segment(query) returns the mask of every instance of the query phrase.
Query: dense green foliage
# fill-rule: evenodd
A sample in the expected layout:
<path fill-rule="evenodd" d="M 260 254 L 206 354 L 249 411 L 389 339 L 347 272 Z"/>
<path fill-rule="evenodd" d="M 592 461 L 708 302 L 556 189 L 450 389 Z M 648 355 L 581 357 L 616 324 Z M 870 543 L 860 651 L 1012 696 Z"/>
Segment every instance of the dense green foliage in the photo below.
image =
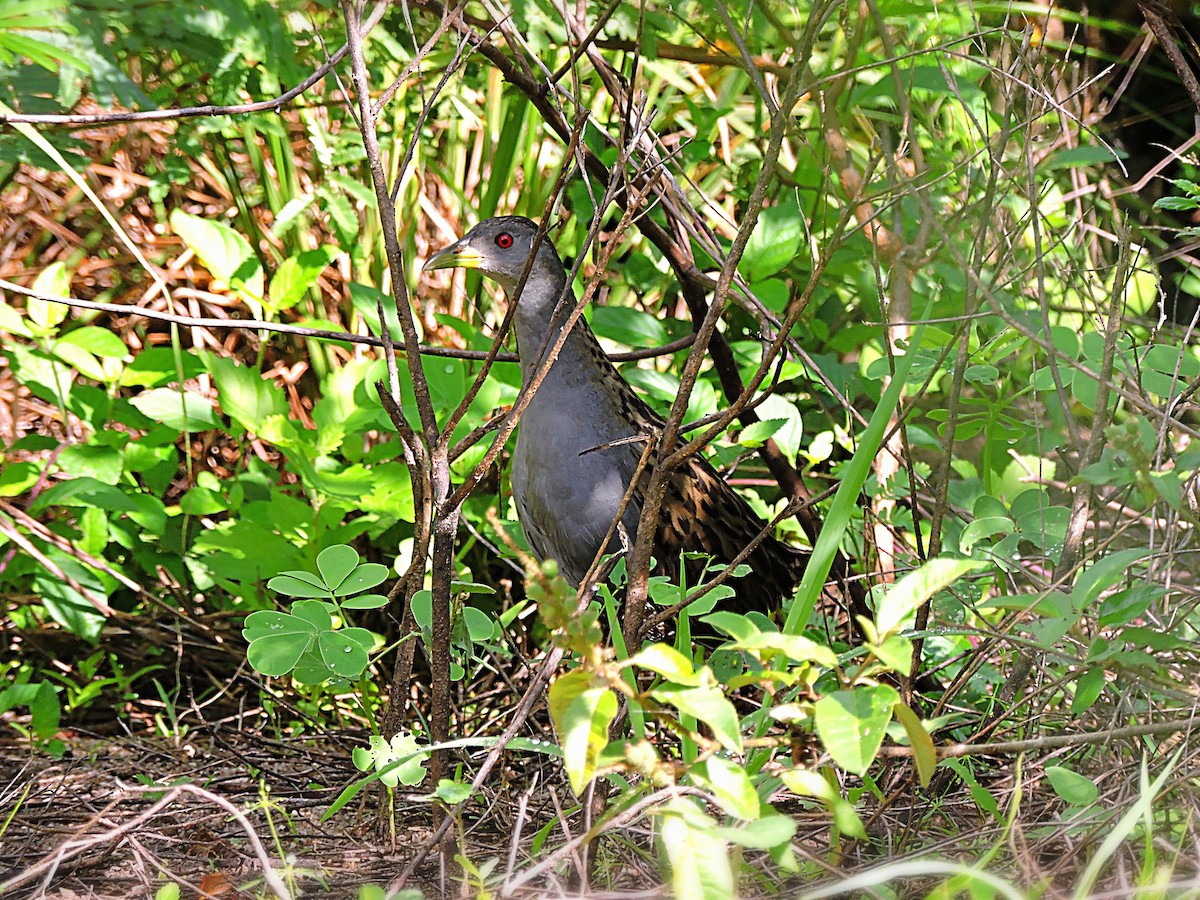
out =
<path fill-rule="evenodd" d="M 61 755 L 60 722 L 104 697 L 162 696 L 168 645 L 131 664 L 109 645 L 110 625 L 230 621 L 262 683 L 264 720 L 280 731 L 361 727 L 353 761 L 369 776 L 346 787 L 332 813 L 369 785 L 419 784 L 434 748 L 492 746 L 538 660 L 563 653 L 545 700 L 571 791 L 606 779 L 609 816 L 652 815 L 665 875 L 680 897 L 725 897 L 752 881 L 760 888 L 925 849 L 920 827 L 880 836 L 900 793 L 964 866 L 881 872 L 877 878 L 945 878 L 937 896 L 1012 890 L 984 869 L 1036 894 L 1037 870 L 1004 846 L 1020 808 L 1020 784 L 996 791 L 990 763 L 951 745 L 1020 740 L 1049 789 L 1040 803 L 1094 838 L 1067 878 L 1086 892 L 1120 853 L 1143 887 L 1172 877 L 1174 859 L 1158 870 L 1152 838 L 1187 845 L 1195 748 L 1170 762 L 1131 733 L 1096 744 L 1089 732 L 1190 718 L 1197 619 L 1193 534 L 1200 453 L 1190 402 L 1200 371 L 1189 325 L 1161 317 L 1156 261 L 1186 223 L 1149 228 L 1155 196 L 1116 193 L 1127 136 L 1081 122 L 1100 88 L 1086 83 L 1094 59 L 1046 26 L 996 7 L 903 2 L 855 5 L 587 4 L 578 21 L 537 0 L 485 39 L 496 10 L 471 3 L 468 24 L 450 22 L 433 2 L 390 8 L 361 44 L 378 125 L 379 168 L 395 201 L 400 270 L 391 269 L 350 60 L 275 110 L 205 110 L 120 126 L 13 119 L 0 134 L 0 194 L 12 220 L 0 246 L 0 394 L 13 410 L 0 436 L 0 611 L 8 633 L 0 711 L 41 751 Z M 627 647 L 618 627 L 623 584 L 645 584 L 653 612 L 683 602 L 694 588 L 619 566 L 581 617 L 571 588 L 530 560 L 511 506 L 505 452 L 490 453 L 491 432 L 521 385 L 512 361 L 485 362 L 506 307 L 479 279 L 420 276 L 418 263 L 483 217 L 511 212 L 551 221 L 592 327 L 613 352 L 657 348 L 697 330 L 711 303 L 721 314 L 714 344 L 622 363 L 622 373 L 663 416 L 705 425 L 738 404 L 703 451 L 790 540 L 815 545 L 811 570 L 778 621 L 720 611 L 721 586 L 685 610 L 668 635 Z M 0 113 L 178 109 L 270 99 L 310 77 L 346 40 L 346 22 L 331 4 L 224 0 L 199 7 L 0 2 Z M 349 338 L 382 335 L 381 310 L 392 339 L 480 352 L 387 361 L 379 348 Z M 468 776 L 435 766 L 431 797 L 451 807 L 474 802 Z M 1105 803 L 1091 780 L 1106 769 L 1143 775 L 1135 796 Z M 76 638 L 57 668 L 20 638 L 46 628 Z M 791 517 L 783 469 L 807 487 L 820 538 Z M 1200 193 L 1184 166 L 1157 208 L 1190 214 Z M 838 559 L 864 592 L 868 611 L 857 620 L 828 599 L 848 596 Z M 417 649 L 418 688 L 393 688 L 397 659 Z M 52 302 L 57 297 L 151 309 L 166 319 Z M 797 839 L 799 809 L 821 812 L 822 834 Z M 466 854 L 462 877 L 482 891 L 488 872 Z M 970 810 L 956 823 L 936 815 L 948 795 Z M 1079 735 L 1062 758 L 1038 738 Z M 404 419 L 393 419 L 375 384 L 390 389 Z M 1109 20 L 1105 34 L 1126 38 L 1133 26 Z M 445 523 L 454 551 L 438 561 Z"/>

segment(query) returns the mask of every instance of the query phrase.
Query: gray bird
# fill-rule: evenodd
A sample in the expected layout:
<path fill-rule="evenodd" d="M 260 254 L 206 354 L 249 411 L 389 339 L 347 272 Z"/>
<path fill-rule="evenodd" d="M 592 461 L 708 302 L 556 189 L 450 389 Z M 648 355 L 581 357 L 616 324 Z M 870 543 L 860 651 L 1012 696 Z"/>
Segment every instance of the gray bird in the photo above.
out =
<path fill-rule="evenodd" d="M 576 586 L 582 581 L 610 527 L 645 448 L 645 438 L 661 431 L 664 422 L 627 384 L 602 349 L 586 321 L 580 318 L 572 328 L 560 353 L 520 418 L 511 472 L 514 499 L 525 536 L 538 558 L 556 560 L 564 577 Z M 484 220 L 461 239 L 428 259 L 423 271 L 456 267 L 475 269 L 499 283 L 515 308 L 514 325 L 523 384 L 527 384 L 539 368 L 538 350 L 551 329 L 551 344 L 557 339 L 566 316 L 552 316 L 566 288 L 566 271 L 549 239 L 543 239 L 519 298 L 515 291 L 531 251 L 538 225 L 525 217 L 507 216 Z M 671 475 L 653 547 L 658 572 L 677 577 L 682 552 L 699 552 L 728 564 L 766 525 L 701 455 L 693 455 Z M 730 582 L 737 595 L 722 607 L 740 611 L 776 609 L 795 587 L 809 556 L 768 535 L 746 560 L 752 573 Z M 644 472 L 621 519 L 629 539 L 634 538 L 649 474 Z M 704 562 L 684 562 L 689 586 L 696 584 Z M 616 532 L 606 549 L 616 553 L 623 546 Z"/>

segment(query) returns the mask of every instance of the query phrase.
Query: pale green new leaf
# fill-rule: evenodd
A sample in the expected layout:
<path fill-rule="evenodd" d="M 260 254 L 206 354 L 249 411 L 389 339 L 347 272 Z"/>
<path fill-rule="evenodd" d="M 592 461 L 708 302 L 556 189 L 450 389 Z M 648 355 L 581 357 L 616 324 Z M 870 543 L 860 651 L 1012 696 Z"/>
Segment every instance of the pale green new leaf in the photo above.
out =
<path fill-rule="evenodd" d="M 572 790 L 579 796 L 595 774 L 597 761 L 608 740 L 608 728 L 617 711 L 618 703 L 615 693 L 601 684 L 594 683 L 592 674 L 580 668 L 560 676 L 550 688 L 548 701 L 550 711 L 564 754 L 564 761 Z"/>
<path fill-rule="evenodd" d="M 852 689 L 839 691 L 825 696 L 815 704 L 815 721 L 818 735 L 836 763 L 853 774 L 863 775 L 871 765 L 886 733 L 886 727 L 892 716 L 892 709 L 900 697 L 893 688 L 883 685 L 868 686 L 861 685 Z"/>
<path fill-rule="evenodd" d="M 876 612 L 875 621 L 877 630 L 881 639 L 899 628 L 904 619 L 940 591 L 968 572 L 984 568 L 987 564 L 979 561 L 947 558 L 938 558 L 929 561 L 897 582 L 883 597 Z"/>

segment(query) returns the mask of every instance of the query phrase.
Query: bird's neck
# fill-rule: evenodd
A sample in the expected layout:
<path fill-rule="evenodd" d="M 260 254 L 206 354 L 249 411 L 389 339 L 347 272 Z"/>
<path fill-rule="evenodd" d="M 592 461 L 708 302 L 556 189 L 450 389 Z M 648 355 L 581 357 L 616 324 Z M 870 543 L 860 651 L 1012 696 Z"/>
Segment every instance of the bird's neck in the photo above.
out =
<path fill-rule="evenodd" d="M 528 383 L 538 369 L 541 362 L 558 341 L 570 317 L 571 310 L 568 306 L 555 316 L 555 308 L 566 287 L 565 273 L 555 277 L 535 278 L 536 271 L 531 274 L 518 302 L 514 322 L 523 383 Z M 557 356 L 549 377 L 561 377 L 569 373 L 582 374 L 594 369 L 598 364 L 611 366 L 586 320 L 581 315 L 570 329 Z"/>

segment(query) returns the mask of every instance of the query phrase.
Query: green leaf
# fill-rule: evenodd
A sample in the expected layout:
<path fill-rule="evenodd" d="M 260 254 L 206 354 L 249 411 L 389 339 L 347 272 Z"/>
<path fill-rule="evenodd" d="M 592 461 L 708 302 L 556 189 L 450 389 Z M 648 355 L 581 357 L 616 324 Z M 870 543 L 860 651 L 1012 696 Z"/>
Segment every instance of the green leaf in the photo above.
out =
<path fill-rule="evenodd" d="M 677 900 L 728 900 L 735 895 L 735 883 L 726 843 L 718 834 L 715 822 L 695 809 L 686 799 L 679 798 L 664 808 L 660 835 L 670 867 L 673 892 Z"/>
<path fill-rule="evenodd" d="M 1143 549 L 1129 549 L 1110 554 L 1097 562 L 1077 576 L 1071 594 L 1071 601 L 1074 609 L 1081 610 L 1090 608 L 1105 590 L 1124 580 L 1133 566 L 1147 555 L 1147 551 Z"/>
<path fill-rule="evenodd" d="M 910 670 L 912 661 L 913 645 L 911 640 L 901 635 L 893 635 L 878 644 L 870 644 L 870 648 L 877 658 L 893 671 L 906 673 Z"/>
<path fill-rule="evenodd" d="M 292 603 L 291 612 L 294 616 L 305 620 L 314 625 L 318 632 L 328 631 L 332 629 L 331 604 L 313 599 L 305 599 Z"/>
<path fill-rule="evenodd" d="M 787 423 L 787 419 L 777 418 L 755 421 L 742 430 L 738 437 L 738 443 L 744 447 L 757 447 L 763 444 Z"/>
<path fill-rule="evenodd" d="M 743 749 L 736 710 L 720 688 L 715 686 L 687 687 L 671 684 L 664 684 L 651 690 L 650 694 L 655 700 L 674 707 L 684 714 L 692 716 L 708 725 L 714 736 L 725 748 L 740 753 Z"/>
<path fill-rule="evenodd" d="M 706 760 L 702 768 L 693 773 L 701 783 L 707 783 L 714 799 L 724 812 L 739 819 L 752 820 L 759 818 L 761 805 L 759 797 L 749 776 L 742 766 L 718 756 L 714 756 Z"/>
<path fill-rule="evenodd" d="M 291 672 L 311 642 L 312 638 L 311 634 L 299 633 L 282 634 L 260 637 L 250 642 L 247 652 L 247 659 L 253 668 L 260 673 L 269 677 L 279 677 Z"/>
<path fill-rule="evenodd" d="M 467 801 L 472 795 L 472 789 L 470 783 L 456 781 L 449 779 L 440 779 L 435 792 L 438 798 L 448 805 L 456 805 Z"/>
<path fill-rule="evenodd" d="M 345 609 L 357 610 L 381 608 L 388 604 L 388 598 L 384 595 L 371 593 L 373 594 L 363 594 L 349 598 L 340 601 L 340 605 Z"/>
<path fill-rule="evenodd" d="M 790 817 L 777 814 L 770 814 L 736 827 L 722 827 L 713 829 L 713 834 L 739 846 L 751 849 L 768 851 L 788 844 L 794 836 L 797 829 L 796 822 Z"/>
<path fill-rule="evenodd" d="M 751 641 L 760 633 L 758 627 L 747 616 L 725 610 L 719 610 L 702 617 L 701 621 L 728 635 L 737 641 Z"/>
<path fill-rule="evenodd" d="M 258 434 L 265 420 L 272 415 L 284 415 L 287 411 L 287 404 L 281 391 L 273 381 L 264 378 L 257 370 L 242 366 L 232 359 L 208 354 L 207 366 L 213 378 L 221 408 L 231 419 L 248 432 Z"/>
<path fill-rule="evenodd" d="M 26 297 L 27 316 L 38 326 L 39 333 L 52 334 L 59 324 L 67 317 L 70 308 L 65 305 L 34 297 Z M 70 274 L 62 261 L 50 264 L 38 274 L 31 288 L 35 292 L 44 296 L 66 298 L 70 296 Z"/>
<path fill-rule="evenodd" d="M 360 558 L 358 553 L 350 546 L 343 544 L 336 544 L 322 550 L 317 556 L 316 565 L 324 583 L 333 593 L 338 593 L 338 589 L 346 578 L 357 566 Z"/>
<path fill-rule="evenodd" d="M 481 643 L 494 637 L 496 633 L 496 623 L 484 612 L 476 608 L 467 606 L 462 611 L 464 620 L 470 639 L 473 643 Z"/>
<path fill-rule="evenodd" d="M 672 682 L 688 685 L 698 685 L 698 680 L 691 661 L 679 651 L 661 642 L 649 646 L 630 658 L 629 663 L 655 672 Z"/>
<path fill-rule="evenodd" d="M 564 762 L 572 790 L 579 796 L 595 775 L 597 761 L 608 740 L 608 727 L 617 713 L 618 703 L 615 693 L 601 683 L 595 683 L 591 674 L 583 669 L 576 669 L 559 677 L 550 688 L 548 702 L 550 711 L 564 754 Z"/>
<path fill-rule="evenodd" d="M 181 431 L 199 431 L 216 427 L 216 421 L 211 401 L 197 393 L 169 388 L 154 388 L 143 392 L 129 401 L 144 415 L 170 428 Z"/>
<path fill-rule="evenodd" d="M 323 271 L 336 257 L 339 251 L 333 247 L 326 245 L 314 250 L 305 251 L 283 261 L 271 279 L 267 306 L 275 312 L 285 310 L 295 305 L 316 282 Z"/>
<path fill-rule="evenodd" d="M 804 218 L 795 199 L 790 197 L 778 205 L 764 210 L 758 220 L 747 244 L 738 268 L 745 279 L 751 283 L 767 278 L 783 269 L 798 254 L 804 235 Z"/>
<path fill-rule="evenodd" d="M 61 714 L 61 707 L 55 687 L 52 683 L 43 680 L 37 687 L 28 703 L 31 716 L 30 724 L 35 734 L 43 740 L 49 740 L 58 732 Z"/>
<path fill-rule="evenodd" d="M 352 755 L 355 766 L 361 771 L 371 768 L 380 773 L 380 780 L 389 787 L 394 787 L 399 783 L 409 786 L 419 785 L 425 776 L 424 760 L 428 757 L 428 750 L 419 745 L 414 735 L 401 733 L 396 735 L 388 742 L 378 735 L 369 736 L 367 748 L 355 748 Z M 331 809 L 327 815 L 331 815 L 337 809 Z"/>
<path fill-rule="evenodd" d="M 904 728 L 913 752 L 919 780 L 922 787 L 928 786 L 938 762 L 936 750 L 931 737 L 920 719 L 912 709 L 898 700 L 893 708 L 893 714 Z"/>
<path fill-rule="evenodd" d="M 866 832 L 855 807 L 838 793 L 830 783 L 818 773 L 807 769 L 788 769 L 780 773 L 780 777 L 786 787 L 797 795 L 814 797 L 826 805 L 833 814 L 837 826 L 841 832 L 851 837 L 866 838 Z"/>
<path fill-rule="evenodd" d="M 170 213 L 170 225 L 210 272 L 256 306 L 262 303 L 264 278 L 261 266 L 246 239 L 224 223 L 191 215 L 177 208 Z"/>
<path fill-rule="evenodd" d="M 942 557 L 928 561 L 917 570 L 908 574 L 889 589 L 879 603 L 875 616 L 876 628 L 881 638 L 897 630 L 906 617 L 913 613 L 939 591 L 944 589 L 966 573 L 986 568 L 986 562 Z"/>
<path fill-rule="evenodd" d="M 772 651 L 766 657 L 779 652 L 798 663 L 809 662 L 831 668 L 837 665 L 837 655 L 830 649 L 802 635 L 787 635 L 776 632 L 760 632 L 745 640 L 734 641 L 734 648 L 760 651 L 765 650 Z"/>
<path fill-rule="evenodd" d="M 340 631 L 325 631 L 318 636 L 317 646 L 322 658 L 331 671 L 338 676 L 352 680 L 360 677 L 369 664 L 368 654 L 359 643 Z"/>
<path fill-rule="evenodd" d="M 57 345 L 69 344 L 83 349 L 96 356 L 103 358 L 123 359 L 129 354 L 129 350 L 118 336 L 108 329 L 92 326 L 85 326 L 73 330 L 58 339 Z"/>
<path fill-rule="evenodd" d="M 893 688 L 883 685 L 870 686 L 860 685 L 852 689 L 839 691 L 825 696 L 815 704 L 815 721 L 818 735 L 836 763 L 853 774 L 864 775 L 873 762 L 886 733 L 886 727 L 892 716 L 892 709 L 900 697 Z"/>
<path fill-rule="evenodd" d="M 963 531 L 959 538 L 959 546 L 963 553 L 968 553 L 981 540 L 986 537 L 1011 534 L 1015 528 L 1015 523 L 1008 516 L 987 516 L 978 518 L 970 522 Z"/>
<path fill-rule="evenodd" d="M 1098 613 L 1098 625 L 1103 628 L 1126 624 L 1142 616 L 1153 602 L 1165 595 L 1165 588 L 1143 582 L 1106 596 L 1100 605 Z"/>
<path fill-rule="evenodd" d="M 1066 802 L 1077 807 L 1085 807 L 1095 802 L 1098 797 L 1099 789 L 1092 779 L 1081 775 L 1065 767 L 1051 765 L 1045 767 L 1045 773 L 1056 794 Z"/>
<path fill-rule="evenodd" d="M 1078 716 L 1090 709 L 1103 690 L 1106 681 L 1104 668 L 1100 666 L 1095 666 L 1082 674 L 1075 682 L 1075 693 L 1072 699 L 1071 711 L 1073 715 Z"/>
<path fill-rule="evenodd" d="M 310 622 L 285 612 L 266 610 L 253 612 L 244 620 L 242 634 L 248 642 L 264 637 L 295 634 L 316 635 L 316 627 Z"/>
<path fill-rule="evenodd" d="M 329 589 L 319 578 L 311 573 L 295 570 L 273 577 L 268 581 L 267 586 L 272 591 L 290 596 L 306 598 L 323 598 L 329 596 Z"/>
<path fill-rule="evenodd" d="M 363 563 L 354 568 L 337 587 L 335 593 L 339 596 L 354 594 L 380 584 L 388 577 L 390 570 L 384 565 L 377 563 Z"/>

